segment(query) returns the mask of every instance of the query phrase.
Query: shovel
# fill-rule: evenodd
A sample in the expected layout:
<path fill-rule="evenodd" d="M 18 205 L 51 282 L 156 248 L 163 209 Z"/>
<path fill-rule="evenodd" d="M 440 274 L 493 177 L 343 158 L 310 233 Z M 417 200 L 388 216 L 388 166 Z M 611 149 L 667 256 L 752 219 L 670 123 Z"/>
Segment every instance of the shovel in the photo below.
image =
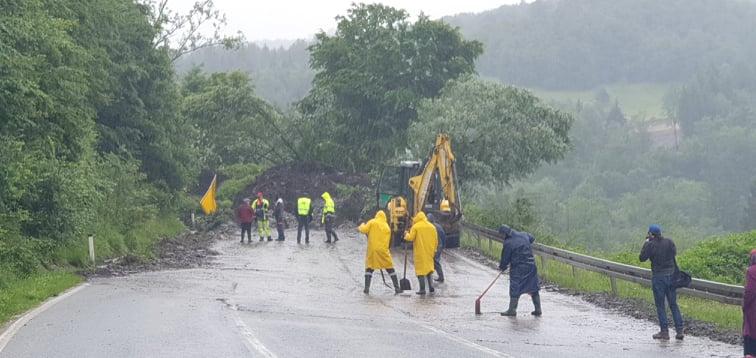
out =
<path fill-rule="evenodd" d="M 410 282 L 406 277 L 407 263 L 407 255 L 406 244 L 403 244 L 404 254 L 405 254 L 404 261 L 404 272 L 403 277 L 400 281 L 400 287 L 401 291 L 412 290 Z"/>
<path fill-rule="evenodd" d="M 500 271 L 499 273 L 491 283 L 475 301 L 475 314 L 480 316 L 481 312 L 480 301 L 483 297 L 489 290 L 499 278 L 503 273 L 503 271 Z"/>

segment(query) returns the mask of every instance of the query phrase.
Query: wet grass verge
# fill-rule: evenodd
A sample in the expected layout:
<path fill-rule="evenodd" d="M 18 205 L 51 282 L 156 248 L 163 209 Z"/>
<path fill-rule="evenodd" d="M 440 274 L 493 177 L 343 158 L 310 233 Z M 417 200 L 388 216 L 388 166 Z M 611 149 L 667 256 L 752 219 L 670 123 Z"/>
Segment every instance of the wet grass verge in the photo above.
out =
<path fill-rule="evenodd" d="M 653 322 L 657 321 L 652 291 L 648 288 L 635 283 L 617 280 L 617 296 L 613 296 L 609 277 L 602 274 L 576 268 L 560 262 L 547 260 L 545 271 L 539 259 L 536 259 L 539 274 L 545 282 L 555 285 L 554 290 L 569 294 L 580 295 L 586 300 L 601 307 L 613 310 L 636 318 L 649 320 Z M 741 344 L 742 312 L 740 307 L 680 294 L 677 299 L 686 323 L 686 333 L 701 336 L 732 344 Z M 501 244 L 483 239 L 479 241 L 463 234 L 461 244 L 463 248 L 472 249 L 497 262 L 501 253 Z"/>
<path fill-rule="evenodd" d="M 8 321 L 18 315 L 36 306 L 51 297 L 57 296 L 60 293 L 76 285 L 82 281 L 82 277 L 69 272 L 37 272 L 25 278 L 16 279 L 4 282 L 3 287 L 0 287 L 0 327 Z"/>

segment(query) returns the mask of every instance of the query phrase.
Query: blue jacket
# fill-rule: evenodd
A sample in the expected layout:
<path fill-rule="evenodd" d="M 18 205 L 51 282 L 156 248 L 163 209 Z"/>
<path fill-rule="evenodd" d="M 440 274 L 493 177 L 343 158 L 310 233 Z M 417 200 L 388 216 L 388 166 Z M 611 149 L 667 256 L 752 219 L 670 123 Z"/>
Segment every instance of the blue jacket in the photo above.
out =
<path fill-rule="evenodd" d="M 533 293 L 539 291 L 539 283 L 535 261 L 532 253 L 532 249 L 531 245 L 535 240 L 531 234 L 512 230 L 505 238 L 500 261 L 499 267 L 502 271 L 507 269 L 507 267 L 511 267 L 510 274 L 510 297 L 518 297 L 524 293 Z"/>

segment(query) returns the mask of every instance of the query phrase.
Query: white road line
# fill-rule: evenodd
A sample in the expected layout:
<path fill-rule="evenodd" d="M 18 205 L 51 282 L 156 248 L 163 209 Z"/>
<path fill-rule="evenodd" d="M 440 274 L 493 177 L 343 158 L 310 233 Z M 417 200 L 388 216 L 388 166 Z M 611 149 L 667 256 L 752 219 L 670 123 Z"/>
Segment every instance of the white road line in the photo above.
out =
<path fill-rule="evenodd" d="M 277 356 L 263 345 L 261 341 L 256 337 L 250 327 L 243 321 L 238 313 L 236 306 L 232 306 L 233 318 L 236 325 L 239 330 L 240 335 L 244 338 L 244 342 L 245 346 L 249 349 L 251 353 L 257 352 L 264 357 L 269 358 L 277 358 Z"/>
<path fill-rule="evenodd" d="M 0 335 L 0 351 L 1 353 L 17 332 L 27 324 L 31 320 L 48 309 L 56 304 L 88 286 L 88 283 L 83 283 L 53 298 L 47 300 L 41 305 L 25 314 L 8 327 L 8 329 Z"/>
<path fill-rule="evenodd" d="M 454 335 L 442 330 L 424 323 L 419 322 L 415 321 L 415 323 L 427 329 L 445 337 L 451 340 L 463 345 L 497 357 L 513 358 L 513 356 L 506 354 L 484 346 L 478 344 L 458 336 Z"/>

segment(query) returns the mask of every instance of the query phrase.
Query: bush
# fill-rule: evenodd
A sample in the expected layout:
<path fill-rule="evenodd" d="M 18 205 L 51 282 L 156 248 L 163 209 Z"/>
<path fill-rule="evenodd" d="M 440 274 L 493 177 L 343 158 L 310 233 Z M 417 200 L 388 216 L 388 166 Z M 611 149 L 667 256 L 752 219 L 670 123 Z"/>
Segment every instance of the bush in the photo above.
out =
<path fill-rule="evenodd" d="M 679 255 L 678 262 L 682 269 L 691 273 L 693 277 L 733 284 L 744 284 L 744 273 L 749 263 L 749 252 L 756 247 L 756 231 L 742 233 L 730 234 L 703 241 Z"/>

